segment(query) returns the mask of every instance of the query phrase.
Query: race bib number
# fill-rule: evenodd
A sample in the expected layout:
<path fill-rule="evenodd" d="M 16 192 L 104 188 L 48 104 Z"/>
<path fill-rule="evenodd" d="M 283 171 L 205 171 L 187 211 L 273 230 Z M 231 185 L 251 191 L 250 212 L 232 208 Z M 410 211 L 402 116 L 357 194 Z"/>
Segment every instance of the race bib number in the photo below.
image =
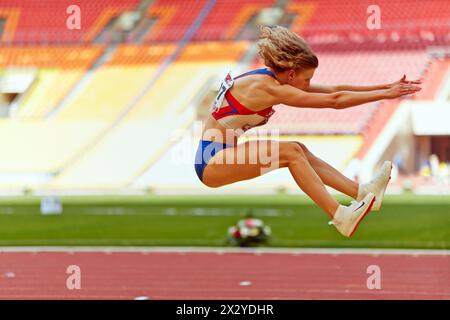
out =
<path fill-rule="evenodd" d="M 212 108 L 212 112 L 216 112 L 221 106 L 225 96 L 226 91 L 230 89 L 233 85 L 234 81 L 232 77 L 231 76 L 230 72 L 228 72 L 225 78 L 222 82 L 220 86 L 219 91 L 217 95 L 214 100 Z"/>

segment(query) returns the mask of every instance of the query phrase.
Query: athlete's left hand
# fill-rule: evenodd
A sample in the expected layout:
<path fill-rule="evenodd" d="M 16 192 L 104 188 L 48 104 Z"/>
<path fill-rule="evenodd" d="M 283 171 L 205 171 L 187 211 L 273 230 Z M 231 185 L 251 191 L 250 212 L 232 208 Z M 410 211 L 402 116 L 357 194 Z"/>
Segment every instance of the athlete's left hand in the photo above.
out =
<path fill-rule="evenodd" d="M 415 80 L 408 80 L 406 79 L 406 75 L 402 75 L 404 76 L 399 80 L 387 85 L 386 87 L 389 88 L 391 88 L 396 85 L 401 84 L 421 84 L 422 82 L 423 81 L 419 79 Z"/>

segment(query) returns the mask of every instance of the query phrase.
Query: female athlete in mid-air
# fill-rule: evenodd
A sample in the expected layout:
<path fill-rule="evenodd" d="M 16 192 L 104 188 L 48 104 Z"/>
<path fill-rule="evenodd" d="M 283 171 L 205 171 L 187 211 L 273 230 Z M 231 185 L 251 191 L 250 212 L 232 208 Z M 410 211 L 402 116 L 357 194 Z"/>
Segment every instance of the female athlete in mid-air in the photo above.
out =
<path fill-rule="evenodd" d="M 297 142 L 250 141 L 243 143 L 238 143 L 239 136 L 248 129 L 265 124 L 274 112 L 271 106 L 281 104 L 297 108 L 324 108 L 343 109 L 374 101 L 397 98 L 401 96 L 415 93 L 420 90 L 420 81 L 407 81 L 404 76 L 400 80 L 390 84 L 369 86 L 358 86 L 340 85 L 334 86 L 310 85 L 310 81 L 318 65 L 317 57 L 301 37 L 285 28 L 278 26 L 262 26 L 262 34 L 258 44 L 260 54 L 267 68 L 251 71 L 234 78 L 228 74 L 222 83 L 214 103 L 211 114 L 205 123 L 195 159 L 195 169 L 200 180 L 207 186 L 214 188 L 257 177 L 270 170 L 287 167 L 300 188 L 325 211 L 339 232 L 345 236 L 350 237 L 369 210 L 379 210 L 390 176 L 392 162 L 386 161 L 378 174 L 370 183 L 360 184 L 349 179 L 324 161 L 312 154 L 304 144 Z M 350 206 L 342 206 L 328 193 L 325 184 L 355 199 Z M 262 155 L 278 155 L 268 163 Z"/>

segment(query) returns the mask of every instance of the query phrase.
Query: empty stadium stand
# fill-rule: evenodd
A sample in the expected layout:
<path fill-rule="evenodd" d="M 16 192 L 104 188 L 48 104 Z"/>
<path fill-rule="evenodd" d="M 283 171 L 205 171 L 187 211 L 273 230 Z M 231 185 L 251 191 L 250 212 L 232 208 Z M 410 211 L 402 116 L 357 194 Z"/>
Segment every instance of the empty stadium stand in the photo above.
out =
<path fill-rule="evenodd" d="M 14 100 L 7 115 L 0 119 L 0 190 L 86 190 L 130 188 L 145 189 L 178 187 L 186 191 L 194 186 L 204 190 L 197 180 L 189 155 L 174 167 L 170 164 L 188 149 L 191 157 L 196 147 L 198 132 L 193 132 L 199 104 L 205 100 L 226 71 L 231 70 L 233 74 L 261 66 L 257 59 L 254 45 L 264 9 L 279 8 L 284 12 L 279 21 L 304 37 L 319 56 L 319 66 L 311 83 L 361 85 L 394 82 L 404 74 L 411 78 L 424 78 L 424 89 L 413 99 L 434 100 L 450 70 L 449 58 L 438 59 L 427 50 L 432 46 L 435 53 L 445 49 L 450 43 L 450 7 L 447 0 L 418 1 L 380 0 L 375 4 L 380 8 L 382 28 L 373 30 L 367 27 L 368 9 L 372 1 L 290 0 L 80 0 L 75 2 L 81 11 L 81 29 L 69 30 L 66 25 L 69 6 L 75 4 L 68 0 L 0 0 L 0 81 L 3 73 L 32 70 L 34 77 L 31 85 Z M 343 171 L 353 157 L 363 158 L 391 118 L 401 100 L 392 100 L 342 110 L 299 108 L 275 106 L 276 113 L 263 130 L 278 129 L 282 140 L 298 140 L 306 143 L 313 151 Z M 284 187 L 293 185 L 288 173 L 281 171 L 244 184 L 255 188 L 273 185 Z M 115 30 L 112 25 L 126 12 L 136 13 L 136 24 L 130 24 L 130 31 Z M 260 133 L 259 129 L 249 130 L 242 139 L 256 139 Z M 104 36 L 107 32 L 121 34 L 116 38 Z M 245 187 L 238 183 L 235 190 Z"/>
<path fill-rule="evenodd" d="M 370 45 L 380 48 L 399 48 L 406 42 L 422 47 L 432 44 L 448 43 L 448 29 L 450 13 L 450 8 L 445 0 L 432 0 L 425 2 L 417 0 L 407 1 L 398 1 L 382 0 L 375 3 L 367 0 L 355 1 L 343 1 L 319 0 L 306 3 L 300 0 L 292 0 L 286 7 L 287 11 L 299 14 L 301 18 L 296 20 L 292 26 L 292 30 L 296 31 L 317 47 L 326 44 L 325 48 L 342 47 L 347 50 L 351 49 L 352 44 L 355 48 L 363 48 L 362 43 L 366 48 Z M 380 15 L 380 28 L 368 28 L 368 19 L 375 11 L 368 7 L 374 5 L 378 8 Z"/>
<path fill-rule="evenodd" d="M 262 9 L 272 6 L 275 1 L 273 0 L 251 0 L 247 1 L 231 0 L 218 0 L 213 9 L 207 18 L 203 23 L 201 27 L 197 32 L 194 37 L 195 40 L 230 40 L 234 39 L 245 24 Z"/>
<path fill-rule="evenodd" d="M 1 40 L 5 43 L 23 44 L 32 43 L 60 43 L 92 41 L 99 32 L 108 24 L 110 20 L 126 10 L 132 10 L 140 0 L 95 0 L 97 1 L 83 0 L 72 1 L 64 0 L 48 0 L 44 1 L 26 0 L 0 0 L 0 19 L 4 19 L 6 25 Z M 69 30 L 67 26 L 67 20 L 71 12 L 67 10 L 70 5 L 77 5 L 80 9 L 81 17 L 81 28 Z"/>
<path fill-rule="evenodd" d="M 19 117 L 43 117 L 49 113 L 63 98 L 71 90 L 74 85 L 99 56 L 103 50 L 102 46 L 54 47 L 6 47 L 0 48 L 0 70 L 11 69 L 33 69 L 38 71 L 31 88 L 26 91 L 21 98 L 17 111 L 14 116 Z"/>
<path fill-rule="evenodd" d="M 70 164 L 69 168 L 54 180 L 48 187 L 60 188 L 102 188 L 123 187 L 129 184 L 175 143 L 177 129 L 188 128 L 195 119 L 195 105 L 192 105 L 193 100 L 200 90 L 219 74 L 224 74 L 229 66 L 235 64 L 247 47 L 247 43 L 204 43 L 187 45 L 175 63 L 171 64 L 150 90 L 140 98 L 129 112 L 121 120 L 120 124 L 109 131 L 107 136 L 94 147 L 87 150 L 80 159 Z M 197 51 L 201 51 L 206 59 L 190 59 L 197 55 Z M 144 68 L 145 64 L 135 68 Z M 81 109 L 77 106 L 74 110 Z"/>
<path fill-rule="evenodd" d="M 146 14 L 148 18 L 155 20 L 152 28 L 145 37 L 145 41 L 180 41 L 191 25 L 192 25 L 206 3 L 206 0 L 189 0 L 185 1 L 181 0 L 156 0 L 147 10 Z"/>
<path fill-rule="evenodd" d="M 124 46 L 119 49 L 116 57 L 94 72 L 91 77 L 80 91 L 56 116 L 57 119 L 73 120 L 94 119 L 101 121 L 110 122 L 117 118 L 129 104 L 136 95 L 138 95 L 151 80 L 158 68 L 158 64 L 173 50 L 173 46 L 153 47 L 151 49 L 143 47 L 134 47 Z M 131 62 L 134 56 L 137 59 L 135 63 Z M 143 64 L 137 65 L 137 61 L 143 61 Z M 102 99 L 98 99 L 99 95 Z"/>

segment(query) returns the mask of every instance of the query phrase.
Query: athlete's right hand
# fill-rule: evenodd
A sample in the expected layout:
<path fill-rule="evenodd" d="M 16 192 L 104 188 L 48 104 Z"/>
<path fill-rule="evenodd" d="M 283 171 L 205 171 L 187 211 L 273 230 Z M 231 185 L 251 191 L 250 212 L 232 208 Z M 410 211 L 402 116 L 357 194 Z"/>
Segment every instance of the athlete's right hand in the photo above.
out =
<path fill-rule="evenodd" d="M 393 99 L 406 95 L 413 94 L 421 90 L 421 87 L 417 84 L 401 82 L 393 84 L 388 90 L 387 88 L 387 94 L 388 98 Z"/>

